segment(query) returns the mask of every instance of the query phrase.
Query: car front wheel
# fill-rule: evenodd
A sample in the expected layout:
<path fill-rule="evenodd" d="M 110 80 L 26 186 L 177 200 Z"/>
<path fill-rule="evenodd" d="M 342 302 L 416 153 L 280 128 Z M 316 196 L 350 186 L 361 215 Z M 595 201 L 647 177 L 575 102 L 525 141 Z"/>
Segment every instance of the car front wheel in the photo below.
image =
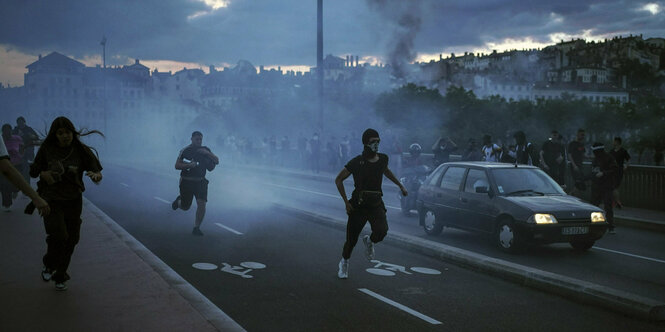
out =
<path fill-rule="evenodd" d="M 591 248 L 595 243 L 595 241 L 589 240 L 573 240 L 575 241 L 570 241 L 570 245 L 576 250 L 585 251 Z"/>
<path fill-rule="evenodd" d="M 519 235 L 515 229 L 512 220 L 505 218 L 500 221 L 497 226 L 496 235 L 496 242 L 498 246 L 502 251 L 512 253 L 518 252 L 522 244 Z"/>
<path fill-rule="evenodd" d="M 423 227 L 427 235 L 437 235 L 441 233 L 443 228 L 443 223 L 437 220 L 436 215 L 431 210 L 427 209 L 420 209 L 419 212 L 420 223 Z"/>

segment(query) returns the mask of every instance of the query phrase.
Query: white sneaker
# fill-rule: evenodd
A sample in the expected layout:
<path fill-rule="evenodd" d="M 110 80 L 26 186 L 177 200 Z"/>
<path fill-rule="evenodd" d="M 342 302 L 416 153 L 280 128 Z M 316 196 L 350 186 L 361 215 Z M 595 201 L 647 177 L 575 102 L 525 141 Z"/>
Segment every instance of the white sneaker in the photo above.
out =
<path fill-rule="evenodd" d="M 348 264 L 349 266 L 348 260 L 346 260 L 342 258 L 339 263 L 338 277 L 341 279 L 347 279 L 348 277 Z"/>
<path fill-rule="evenodd" d="M 58 291 L 63 291 L 67 290 L 67 286 L 65 282 L 64 281 L 62 282 L 56 282 L 55 285 L 55 289 Z"/>
<path fill-rule="evenodd" d="M 373 260 L 375 255 L 374 244 L 371 240 L 369 235 L 365 235 L 363 238 L 363 242 L 366 248 L 366 249 L 365 253 L 368 260 Z"/>

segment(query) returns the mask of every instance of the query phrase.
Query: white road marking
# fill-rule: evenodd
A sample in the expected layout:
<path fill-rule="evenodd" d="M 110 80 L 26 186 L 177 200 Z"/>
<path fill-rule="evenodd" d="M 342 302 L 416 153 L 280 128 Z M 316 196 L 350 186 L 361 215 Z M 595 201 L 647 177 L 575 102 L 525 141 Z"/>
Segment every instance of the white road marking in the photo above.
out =
<path fill-rule="evenodd" d="M 120 185 L 127 187 L 131 187 L 127 184 L 125 183 L 120 183 Z"/>
<path fill-rule="evenodd" d="M 271 186 L 272 186 L 281 188 L 286 189 L 304 192 L 320 195 L 333 198 L 340 198 L 340 196 L 336 195 L 332 195 L 330 194 L 313 191 L 308 190 L 304 189 L 286 186 L 269 183 L 264 183 Z M 395 207 L 389 205 L 385 205 L 386 208 L 396 209 L 397 210 L 401 210 L 401 208 Z"/>
<path fill-rule="evenodd" d="M 216 225 L 229 231 L 238 235 L 243 235 L 243 233 L 241 233 L 233 229 L 219 223 L 215 223 Z"/>
<path fill-rule="evenodd" d="M 609 249 L 594 246 L 593 249 L 610 252 L 614 253 L 642 259 L 656 262 L 661 263 L 665 263 L 665 260 L 663 260 L 641 256 L 637 255 Z"/>
<path fill-rule="evenodd" d="M 155 199 L 162 202 L 169 204 L 173 203 L 171 202 L 170 202 L 159 197 L 156 197 L 155 195 L 154 199 Z"/>
<path fill-rule="evenodd" d="M 436 320 L 430 317 L 420 313 L 414 310 L 396 302 L 371 291 L 365 288 L 359 288 L 358 290 L 375 298 L 386 303 L 406 312 L 419 318 L 431 324 L 442 324 L 442 322 Z"/>

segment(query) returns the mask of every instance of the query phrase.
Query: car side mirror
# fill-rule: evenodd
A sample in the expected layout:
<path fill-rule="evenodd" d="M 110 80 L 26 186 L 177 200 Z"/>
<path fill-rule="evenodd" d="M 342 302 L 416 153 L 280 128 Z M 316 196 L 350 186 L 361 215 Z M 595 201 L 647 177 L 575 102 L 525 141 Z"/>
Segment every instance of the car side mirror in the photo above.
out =
<path fill-rule="evenodd" d="M 475 188 L 476 193 L 485 193 L 485 194 L 489 193 L 489 188 L 484 186 L 480 186 Z"/>

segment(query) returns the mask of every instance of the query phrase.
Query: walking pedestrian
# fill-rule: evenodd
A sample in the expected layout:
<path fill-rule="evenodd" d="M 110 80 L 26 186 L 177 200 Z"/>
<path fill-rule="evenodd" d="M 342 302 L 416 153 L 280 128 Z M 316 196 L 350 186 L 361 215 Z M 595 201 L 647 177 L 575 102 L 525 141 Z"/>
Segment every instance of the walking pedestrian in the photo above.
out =
<path fill-rule="evenodd" d="M 47 134 L 30 168 L 30 176 L 34 178 L 39 177 L 37 192 L 48 202 L 51 212 L 43 217 L 46 234 L 47 252 L 43 257 L 42 280 L 47 281 L 54 280 L 56 290 L 62 291 L 67 289 L 66 281 L 71 278 L 67 272 L 75 246 L 79 242 L 80 234 L 82 203 L 82 194 L 85 190 L 83 179 L 84 172 L 96 185 L 102 180 L 102 167 L 94 149 L 82 143 L 79 137 L 94 134 L 98 134 L 103 137 L 102 133 L 96 130 L 88 131 L 77 131 L 73 123 L 67 117 L 58 117 L 53 121 Z"/>
<path fill-rule="evenodd" d="M 450 159 L 450 154 L 457 149 L 457 144 L 448 137 L 445 138 L 441 136 L 437 140 L 432 146 L 433 158 L 433 167 L 435 168 L 441 164 L 448 162 Z"/>
<path fill-rule="evenodd" d="M 538 161 L 536 149 L 532 143 L 527 141 L 526 134 L 522 131 L 516 131 L 513 136 L 515 140 L 515 163 L 517 164 L 538 166 Z"/>
<path fill-rule="evenodd" d="M 623 206 L 620 200 L 619 193 L 619 188 L 622 182 L 624 172 L 628 167 L 629 162 L 631 158 L 627 150 L 622 147 L 622 141 L 621 137 L 616 136 L 613 141 L 613 148 L 610 153 L 614 158 L 616 162 L 618 167 L 617 172 L 615 178 L 615 186 L 613 192 L 613 200 L 617 208 L 621 209 Z"/>
<path fill-rule="evenodd" d="M 558 184 L 563 186 L 565 183 L 565 168 L 564 163 L 565 159 L 564 156 L 565 152 L 558 131 L 552 130 L 549 139 L 543 143 L 540 153 L 540 162 L 541 166 Z"/>
<path fill-rule="evenodd" d="M 342 256 L 338 266 L 338 277 L 342 279 L 348 278 L 348 266 L 352 251 L 365 224 L 369 221 L 372 230 L 371 235 L 362 237 L 365 247 L 365 253 L 368 260 L 374 259 L 375 244 L 383 240 L 387 233 L 388 227 L 386 216 L 386 209 L 382 199 L 382 180 L 384 175 L 400 188 L 402 195 L 407 196 L 407 191 L 388 167 L 389 156 L 378 152 L 380 140 L 378 132 L 370 128 L 363 133 L 362 140 L 364 147 L 362 154 L 355 157 L 346 164 L 336 177 L 335 184 L 345 204 L 346 211 L 348 216 L 346 234 L 346 240 L 343 247 Z M 347 197 L 343 181 L 353 174 L 354 188 L 350 200 Z"/>
<path fill-rule="evenodd" d="M 585 178 L 583 172 L 583 161 L 586 154 L 586 149 L 584 144 L 585 138 L 585 130 L 580 128 L 577 132 L 576 139 L 570 142 L 568 146 L 568 159 L 570 163 L 571 175 L 574 181 L 574 185 L 569 193 L 571 195 L 579 195 L 581 192 L 586 190 Z"/>
<path fill-rule="evenodd" d="M 492 139 L 491 135 L 483 135 L 483 145 L 481 149 L 482 155 L 482 160 L 490 162 L 498 162 L 501 149 L 496 143 L 492 143 Z"/>
<path fill-rule="evenodd" d="M 309 141 L 310 149 L 311 153 L 310 154 L 312 171 L 318 174 L 320 171 L 320 166 L 321 152 L 322 148 L 318 133 L 314 133 L 312 137 Z"/>
<path fill-rule="evenodd" d="M 194 197 L 196 198 L 197 208 L 195 216 L 194 227 L 192 231 L 193 235 L 201 236 L 204 234 L 199 230 L 205 215 L 209 182 L 205 177 L 206 171 L 212 171 L 219 162 L 219 158 L 207 147 L 202 145 L 203 135 L 200 131 L 194 131 L 191 136 L 191 144 L 182 149 L 179 154 L 175 163 L 175 169 L 181 170 L 179 186 L 179 194 L 172 204 L 172 209 L 176 210 L 179 208 L 186 211 L 190 208 Z"/>
<path fill-rule="evenodd" d="M 1 130 L 1 134 L 12 165 L 16 169 L 21 173 L 23 173 L 23 168 L 26 166 L 23 162 L 23 142 L 20 136 L 12 134 L 12 128 L 10 124 L 4 124 Z M 2 198 L 2 206 L 5 212 L 11 212 L 11 207 L 18 191 L 18 188 L 9 181 L 5 179 L 0 179 L 0 190 Z"/>
<path fill-rule="evenodd" d="M 30 184 L 23 179 L 22 175 L 13 165 L 10 160 L 9 152 L 7 150 L 2 135 L 0 135 L 0 174 L 4 175 L 0 182 L 6 180 L 7 180 L 22 191 L 24 194 L 32 199 L 32 203 L 39 211 L 40 215 L 49 215 L 50 209 L 47 202 L 42 198 L 38 194 L 30 185 Z"/>
<path fill-rule="evenodd" d="M 32 127 L 27 126 L 24 117 L 21 116 L 16 119 L 17 126 L 13 128 L 13 134 L 21 137 L 23 141 L 23 154 L 22 163 L 24 166 L 21 170 L 21 172 L 27 182 L 30 183 L 29 166 L 33 161 L 35 156 L 34 151 L 34 147 L 39 144 L 39 137 Z"/>
<path fill-rule="evenodd" d="M 616 174 L 618 170 L 618 166 L 615 159 L 610 154 L 605 151 L 605 146 L 601 143 L 597 142 L 592 145 L 592 149 L 594 156 L 592 163 L 592 178 L 591 203 L 598 206 L 602 203 L 605 213 L 606 220 L 609 224 L 609 234 L 615 234 L 613 212 L 613 191 L 615 187 L 615 182 Z"/>

